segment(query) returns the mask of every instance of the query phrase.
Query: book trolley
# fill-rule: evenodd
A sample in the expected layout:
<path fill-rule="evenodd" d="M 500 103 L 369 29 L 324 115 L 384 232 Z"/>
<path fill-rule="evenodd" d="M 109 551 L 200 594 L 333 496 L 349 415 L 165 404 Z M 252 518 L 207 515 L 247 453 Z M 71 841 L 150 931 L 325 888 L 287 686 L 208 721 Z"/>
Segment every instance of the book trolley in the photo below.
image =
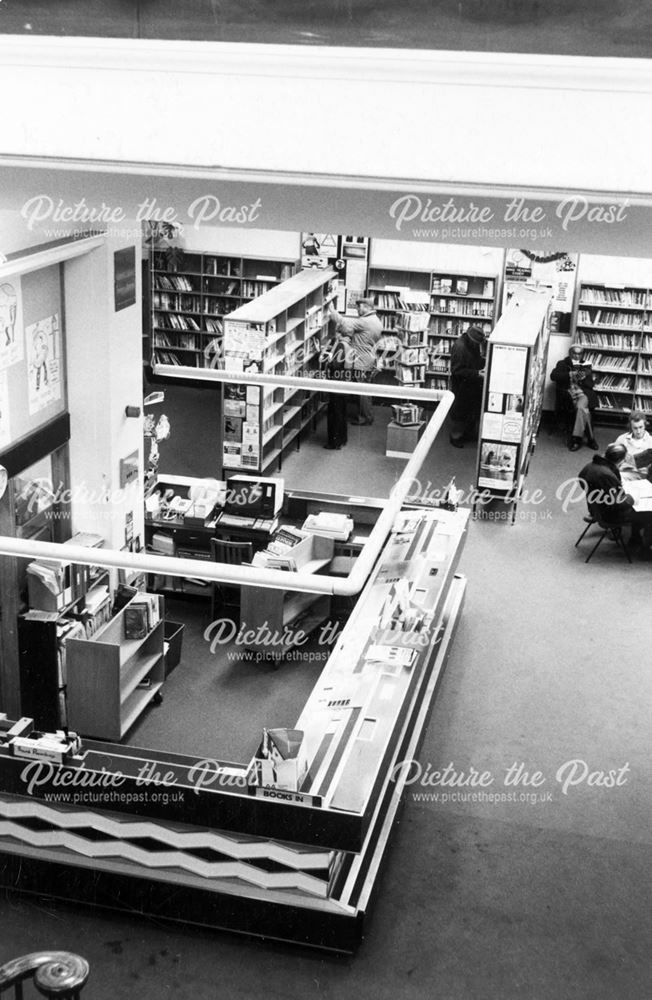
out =
<path fill-rule="evenodd" d="M 488 342 L 485 380 L 477 461 L 477 484 L 476 497 L 485 501 L 496 499 L 511 503 L 512 524 L 515 519 L 517 505 L 535 446 L 541 414 L 544 387 L 546 378 L 549 335 L 548 316 L 550 297 L 549 291 L 524 288 L 514 297 L 498 322 Z M 479 501 L 475 499 L 474 511 Z"/>
<path fill-rule="evenodd" d="M 295 726 L 302 740 L 305 769 L 297 791 L 260 783 L 256 758 L 243 764 L 181 755 L 59 735 L 30 740 L 31 720 L 0 719 L 0 884 L 10 889 L 267 937 L 339 952 L 353 952 L 364 934 L 381 867 L 407 784 L 404 762 L 415 759 L 447 658 L 463 603 L 465 579 L 456 573 L 470 511 L 411 506 L 402 508 L 384 548 Z M 365 498 L 353 498 L 359 506 L 373 502 Z"/>

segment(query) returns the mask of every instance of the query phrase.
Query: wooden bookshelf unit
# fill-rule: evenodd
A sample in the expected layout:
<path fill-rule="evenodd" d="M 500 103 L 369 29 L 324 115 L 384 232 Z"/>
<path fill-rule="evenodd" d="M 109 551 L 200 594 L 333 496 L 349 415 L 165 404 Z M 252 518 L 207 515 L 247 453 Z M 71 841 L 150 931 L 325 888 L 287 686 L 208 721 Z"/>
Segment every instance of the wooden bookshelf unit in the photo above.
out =
<path fill-rule="evenodd" d="M 298 446 L 300 433 L 312 421 L 323 406 L 316 393 L 290 387 L 252 386 L 237 382 L 237 373 L 251 371 L 284 376 L 301 374 L 309 376 L 319 371 L 321 350 L 325 342 L 328 324 L 325 308 L 335 297 L 335 271 L 327 269 L 301 271 L 254 301 L 237 309 L 225 319 L 224 340 L 225 369 L 234 373 L 234 382 L 224 384 L 221 427 L 223 464 L 224 471 L 237 469 L 264 474 L 275 468 L 280 468 L 283 455 L 291 444 Z"/>
<path fill-rule="evenodd" d="M 291 276 L 296 262 L 289 259 L 270 259 L 187 251 L 175 258 L 172 267 L 169 255 L 162 251 L 154 251 L 151 262 L 151 361 L 153 366 L 159 364 L 199 368 L 220 367 L 224 317 L 242 305 L 256 298 Z"/>
<path fill-rule="evenodd" d="M 101 629 L 89 639 L 70 639 L 67 643 L 67 698 L 68 720 L 70 728 L 83 735 L 119 742 L 150 702 L 159 698 L 164 679 L 164 598 L 158 597 L 159 620 L 142 639 L 133 639 L 125 637 L 125 612 L 140 595 L 137 595 Z"/>
<path fill-rule="evenodd" d="M 583 346 L 585 361 L 591 364 L 594 374 L 594 386 L 598 399 L 596 417 L 622 417 L 636 408 L 652 414 L 652 288 L 588 282 L 580 282 L 574 317 L 574 342 Z"/>
<path fill-rule="evenodd" d="M 425 384 L 426 388 L 442 392 L 449 388 L 450 372 L 450 353 L 453 340 L 472 325 L 478 325 L 488 336 L 494 326 L 496 314 L 498 275 L 469 272 L 447 272 L 439 270 L 406 270 L 372 266 L 369 270 L 368 296 L 373 297 L 386 334 L 395 336 L 403 342 L 403 314 L 420 310 L 426 311 L 430 317 L 425 348 L 425 364 L 416 363 L 416 376 L 407 374 L 411 384 Z M 401 361 L 397 359 L 397 376 L 401 382 Z"/>

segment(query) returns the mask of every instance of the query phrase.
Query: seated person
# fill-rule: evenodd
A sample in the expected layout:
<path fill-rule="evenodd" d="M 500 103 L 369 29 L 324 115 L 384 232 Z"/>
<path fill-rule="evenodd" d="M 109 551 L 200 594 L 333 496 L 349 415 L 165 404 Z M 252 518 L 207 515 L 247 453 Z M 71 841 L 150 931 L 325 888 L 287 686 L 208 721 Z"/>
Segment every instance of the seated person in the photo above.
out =
<path fill-rule="evenodd" d="M 597 455 L 580 471 L 578 478 L 586 494 L 587 505 L 590 515 L 603 524 L 616 526 L 627 524 L 631 526 L 630 545 L 641 545 L 641 528 L 643 532 L 643 544 L 648 554 L 652 543 L 652 512 L 638 512 L 633 509 L 634 499 L 627 494 L 620 471 L 627 455 L 626 447 L 622 444 L 612 442 L 605 450 L 604 457 Z"/>
<path fill-rule="evenodd" d="M 621 469 L 624 479 L 641 479 L 646 477 L 652 468 L 652 435 L 646 430 L 646 416 L 644 412 L 636 410 L 629 415 L 629 431 L 622 434 L 616 439 L 616 443 L 624 445 L 628 451 Z"/>
<path fill-rule="evenodd" d="M 556 384 L 558 393 L 564 394 L 574 411 L 574 421 L 569 448 L 572 452 L 580 449 L 584 433 L 586 435 L 588 446 L 597 451 L 599 446 L 594 436 L 591 414 L 597 403 L 597 397 L 593 389 L 593 373 L 590 365 L 583 363 L 583 348 L 579 345 L 574 345 L 570 348 L 569 355 L 558 362 L 551 374 L 551 380 Z"/>

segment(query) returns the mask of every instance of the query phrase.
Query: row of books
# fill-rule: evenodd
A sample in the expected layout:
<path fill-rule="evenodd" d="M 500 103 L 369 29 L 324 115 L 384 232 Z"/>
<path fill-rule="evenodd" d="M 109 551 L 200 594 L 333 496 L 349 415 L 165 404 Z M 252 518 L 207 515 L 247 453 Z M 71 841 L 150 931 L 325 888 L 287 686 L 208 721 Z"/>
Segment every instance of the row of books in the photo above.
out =
<path fill-rule="evenodd" d="M 298 568 L 296 559 L 292 556 L 292 550 L 303 541 L 310 537 L 309 533 L 291 526 L 281 526 L 274 534 L 264 550 L 255 554 L 251 564 L 271 569 L 276 569 L 295 572 Z"/>
<path fill-rule="evenodd" d="M 421 383 L 425 381 L 426 368 L 425 363 L 420 365 L 414 365 L 406 366 L 397 361 L 396 366 L 396 374 L 397 378 L 402 385 L 413 385 Z"/>
<path fill-rule="evenodd" d="M 434 375 L 426 373 L 425 387 L 437 391 L 446 391 L 449 387 L 448 379 L 443 377 L 440 375 Z"/>
<path fill-rule="evenodd" d="M 646 413 L 652 413 L 652 397 L 638 396 L 638 395 L 634 397 L 634 409 L 641 410 Z"/>
<path fill-rule="evenodd" d="M 125 639 L 144 639 L 160 621 L 160 605 L 158 597 L 153 594 L 141 593 L 131 601 L 129 605 L 125 608 L 123 617 Z"/>
<path fill-rule="evenodd" d="M 624 288 L 611 288 L 600 286 L 583 285 L 582 289 L 580 305 L 608 304 L 628 307 L 645 306 L 647 299 L 647 291 L 642 289 Z"/>
<path fill-rule="evenodd" d="M 201 311 L 201 295 L 176 294 L 168 292 L 154 291 L 152 298 L 152 304 L 155 309 L 166 309 L 164 310 L 198 313 Z"/>
<path fill-rule="evenodd" d="M 273 287 L 277 283 L 274 281 L 266 281 L 242 280 L 241 293 L 244 298 L 254 298 L 264 294 Z"/>
<path fill-rule="evenodd" d="M 213 279 L 208 279 L 204 284 L 205 292 L 209 294 L 215 294 L 231 296 L 240 296 L 241 292 L 239 279 L 235 280 Z"/>
<path fill-rule="evenodd" d="M 624 377 L 613 374 L 614 375 L 606 375 L 602 376 L 599 384 L 594 386 L 596 391 L 603 390 L 608 390 L 628 392 L 633 391 L 633 377 Z"/>
<path fill-rule="evenodd" d="M 154 290 L 188 292 L 198 291 L 189 277 L 185 275 L 170 273 L 165 274 L 154 274 Z"/>
<path fill-rule="evenodd" d="M 203 262 L 203 270 L 206 275 L 213 276 L 227 276 L 240 277 L 242 267 L 240 258 L 220 257 L 211 257 L 205 256 Z"/>
<path fill-rule="evenodd" d="M 493 279 L 456 278 L 433 275 L 431 285 L 432 294 L 448 294 L 465 296 L 472 293 L 483 297 L 494 297 L 495 284 Z"/>
<path fill-rule="evenodd" d="M 164 330 L 177 331 L 192 331 L 201 332 L 201 327 L 193 317 L 174 314 L 154 313 L 153 320 L 154 327 Z"/>
<path fill-rule="evenodd" d="M 491 319 L 493 315 L 493 303 L 474 299 L 463 300 L 444 298 L 437 298 L 433 297 L 431 301 L 431 312 L 464 316 L 470 316 L 488 319 Z"/>
<path fill-rule="evenodd" d="M 594 313 L 585 309 L 578 310 L 578 324 L 592 326 L 605 326 L 621 328 L 641 328 L 643 324 L 643 313 L 633 312 L 626 312 L 598 309 Z"/>
<path fill-rule="evenodd" d="M 620 350 L 636 350 L 635 342 L 632 337 L 622 334 L 599 332 L 588 332 L 582 328 L 580 342 L 581 346 L 612 348 Z"/>
<path fill-rule="evenodd" d="M 203 314 L 210 316 L 217 316 L 224 317 L 234 310 L 234 304 L 233 300 L 221 298 L 210 298 L 204 300 Z"/>
<path fill-rule="evenodd" d="M 198 337 L 188 334 L 179 334 L 172 342 L 165 332 L 159 331 L 154 335 L 153 346 L 156 348 L 168 348 L 194 350 L 200 351 L 203 346 Z"/>
<path fill-rule="evenodd" d="M 154 362 L 167 365 L 181 366 L 189 364 L 193 365 L 193 362 L 181 358 L 175 353 L 167 351 L 163 351 L 156 349 L 154 352 Z"/>
<path fill-rule="evenodd" d="M 583 359 L 586 364 L 598 369 L 614 369 L 635 372 L 636 358 L 629 355 L 603 354 L 596 351 L 585 351 Z"/>

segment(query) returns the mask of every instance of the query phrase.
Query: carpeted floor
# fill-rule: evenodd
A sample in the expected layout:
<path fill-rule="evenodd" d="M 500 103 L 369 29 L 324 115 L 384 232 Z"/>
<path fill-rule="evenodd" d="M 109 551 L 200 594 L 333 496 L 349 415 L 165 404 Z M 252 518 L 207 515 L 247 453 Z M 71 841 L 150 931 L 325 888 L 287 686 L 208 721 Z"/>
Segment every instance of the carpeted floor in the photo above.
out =
<path fill-rule="evenodd" d="M 582 526 L 583 503 L 563 507 L 564 485 L 592 453 L 569 454 L 558 438 L 543 432 L 528 475 L 529 502 L 520 504 L 514 525 L 499 516 L 472 521 L 460 569 L 469 579 L 465 610 L 420 756 L 421 769 L 489 772 L 484 800 L 467 788 L 446 789 L 448 802 L 431 798 L 444 789 L 414 782 L 393 842 L 367 939 L 355 959 L 335 959 L 270 944 L 100 912 L 79 914 L 67 906 L 0 897 L 3 955 L 12 957 L 38 948 L 73 948 L 90 959 L 94 976 L 84 995 L 95 1000 L 141 997 L 212 998 L 217 996 L 394 1000 L 437 996 L 447 1000 L 644 1000 L 652 989 L 649 950 L 650 935 L 649 876 L 652 853 L 651 782 L 649 756 L 652 618 L 649 613 L 650 564 L 637 560 L 630 566 L 612 544 L 605 544 L 587 567 L 583 561 L 588 547 L 573 548 Z M 283 471 L 288 485 L 386 495 L 403 467 L 401 461 L 383 459 L 385 410 L 378 410 L 374 428 L 352 428 L 348 447 L 324 460 L 321 431 L 288 460 Z M 252 684 L 262 700 L 251 706 L 246 725 L 259 726 L 265 698 L 278 708 L 292 688 L 292 713 L 313 680 L 298 667 L 284 677 L 248 666 L 244 673 L 231 666 L 221 677 L 235 705 Z M 453 450 L 442 433 L 423 470 L 422 487 L 438 488 L 453 475 L 464 490 L 474 479 L 475 450 Z M 218 690 L 199 662 L 183 662 L 172 676 L 164 705 L 148 714 L 142 726 L 158 726 L 189 679 L 200 702 Z M 620 774 L 619 787 L 599 787 L 597 772 Z M 197 733 L 212 717 L 210 703 L 197 714 Z M 221 744 L 227 722 L 206 737 Z M 488 801 L 489 793 L 515 795 L 515 801 Z M 597 434 L 603 447 L 614 435 L 602 427 Z M 521 784 L 506 785 L 508 771 L 514 778 L 520 766 Z M 236 708 L 231 726 L 243 729 Z M 563 792 L 563 779 L 576 781 Z M 536 790 L 542 801 L 527 801 Z"/>

